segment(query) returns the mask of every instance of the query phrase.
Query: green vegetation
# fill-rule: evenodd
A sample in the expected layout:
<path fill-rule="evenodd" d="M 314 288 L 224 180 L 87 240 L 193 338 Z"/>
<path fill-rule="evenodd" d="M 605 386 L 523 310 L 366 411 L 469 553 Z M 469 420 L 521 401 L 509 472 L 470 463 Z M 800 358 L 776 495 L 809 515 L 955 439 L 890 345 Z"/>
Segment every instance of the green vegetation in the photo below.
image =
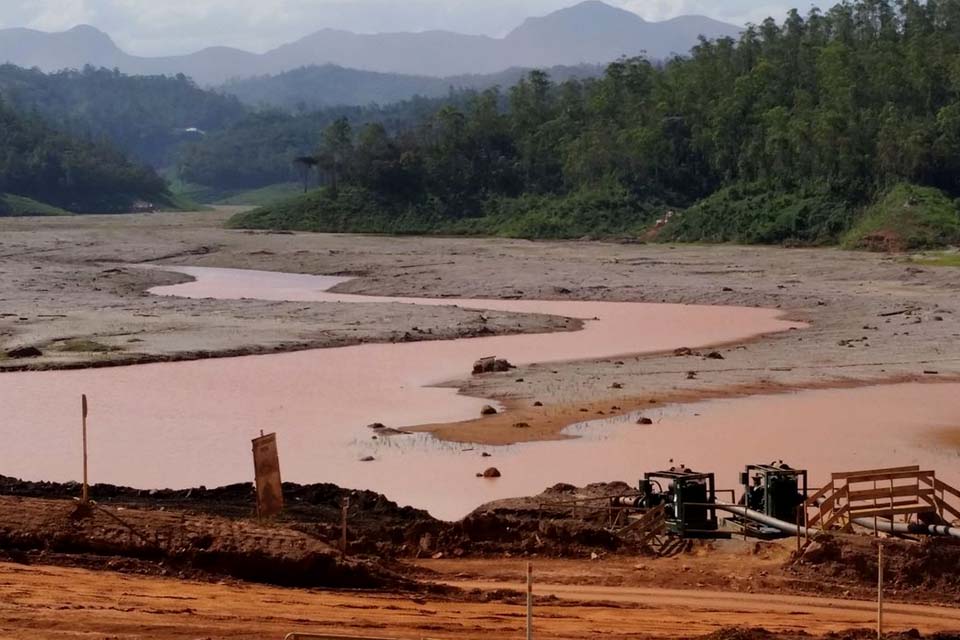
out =
<path fill-rule="evenodd" d="M 938 253 L 926 254 L 912 258 L 912 261 L 918 264 L 937 267 L 960 267 L 960 253 L 952 252 L 936 252 Z"/>
<path fill-rule="evenodd" d="M 414 208 L 383 200 L 374 193 L 362 187 L 346 186 L 335 191 L 328 187 L 234 216 L 227 224 L 235 228 L 272 229 L 278 228 L 301 231 L 341 233 L 445 234 L 498 236 L 530 239 L 541 238 L 564 239 L 589 237 L 631 236 L 642 232 L 645 226 L 637 220 L 648 220 L 655 214 L 623 189 L 587 191 L 561 196 L 523 196 L 519 198 L 495 198 L 484 204 L 487 215 L 480 217 L 452 219 L 438 211 L 430 212 L 424 207 Z"/>
<path fill-rule="evenodd" d="M 257 189 L 241 192 L 218 198 L 215 204 L 228 205 L 239 205 L 264 206 L 292 198 L 303 193 L 303 185 L 296 183 L 281 183 Z"/>
<path fill-rule="evenodd" d="M 165 182 L 150 168 L 133 163 L 111 146 L 74 137 L 55 130 L 35 115 L 20 115 L 0 100 L 0 193 L 11 193 L 65 210 L 76 212 L 128 212 L 140 202 L 166 203 L 170 197 Z"/>
<path fill-rule="evenodd" d="M 45 216 L 68 215 L 70 213 L 62 209 L 27 198 L 10 194 L 0 194 L 0 216 Z"/>
<path fill-rule="evenodd" d="M 127 76 L 115 70 L 85 68 L 80 71 L 65 71 L 47 74 L 35 69 L 25 69 L 10 65 L 0 65 L 0 97 L 20 113 L 36 113 L 63 132 L 85 138 L 110 141 L 115 147 L 134 158 L 158 168 L 174 164 L 177 148 L 184 143 L 201 138 L 205 131 L 222 129 L 246 115 L 246 108 L 235 98 L 200 89 L 185 76 Z"/>
<path fill-rule="evenodd" d="M 843 244 L 849 248 L 883 251 L 914 251 L 960 243 L 960 211 L 956 202 L 937 189 L 901 184 L 894 187 L 879 200 L 868 208 L 854 227 L 843 239 Z"/>
<path fill-rule="evenodd" d="M 297 134 L 285 125 L 286 163 L 309 150 L 328 191 L 259 210 L 233 221 L 236 225 L 402 232 L 456 232 L 558 237 L 642 232 L 670 209 L 687 210 L 659 230 L 659 237 L 670 240 L 819 244 L 846 241 L 864 247 L 857 238 L 895 222 L 909 224 L 894 247 L 910 248 L 957 241 L 948 214 L 950 198 L 960 196 L 960 0 L 857 0 L 803 16 L 793 10 L 781 25 L 771 19 L 746 30 L 738 40 L 701 41 L 689 58 L 676 58 L 658 67 L 644 60 L 619 60 L 598 80 L 556 82 L 536 71 L 504 94 L 493 89 L 441 106 L 414 126 L 396 129 L 341 119 L 328 126 L 325 137 L 315 130 Z M 903 184 L 919 185 L 913 196 L 921 202 L 909 216 L 894 210 Z M 257 156 L 260 146 L 239 141 L 217 153 L 224 157 Z M 346 197 L 348 207 L 338 211 L 339 200 Z M 348 194 L 365 193 L 358 203 Z M 276 155 L 263 166 L 279 164 Z"/>
<path fill-rule="evenodd" d="M 813 190 L 788 192 L 760 183 L 736 185 L 722 189 L 674 217 L 658 236 L 659 241 L 705 241 L 710 242 L 827 244 L 834 241 L 840 233 L 846 229 L 850 220 L 850 209 L 848 205 L 831 194 Z"/>

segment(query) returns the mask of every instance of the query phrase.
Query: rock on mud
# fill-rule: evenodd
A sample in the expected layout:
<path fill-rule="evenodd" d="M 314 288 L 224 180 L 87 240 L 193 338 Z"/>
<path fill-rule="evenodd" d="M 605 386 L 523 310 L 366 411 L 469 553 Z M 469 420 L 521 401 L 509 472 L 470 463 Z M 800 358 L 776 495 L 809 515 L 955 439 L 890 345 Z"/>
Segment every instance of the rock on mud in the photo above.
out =
<path fill-rule="evenodd" d="M 476 475 L 483 478 L 498 478 L 503 477 L 501 473 L 496 467 L 491 467 L 486 470 L 482 473 Z"/>
<path fill-rule="evenodd" d="M 485 405 L 481 410 L 481 415 L 486 416 L 497 415 L 498 413 L 497 409 L 490 405 Z"/>
<path fill-rule="evenodd" d="M 486 373 L 505 372 L 516 368 L 505 359 L 499 359 L 495 357 L 486 357 L 476 361 L 473 366 L 472 375 L 478 375 Z"/>

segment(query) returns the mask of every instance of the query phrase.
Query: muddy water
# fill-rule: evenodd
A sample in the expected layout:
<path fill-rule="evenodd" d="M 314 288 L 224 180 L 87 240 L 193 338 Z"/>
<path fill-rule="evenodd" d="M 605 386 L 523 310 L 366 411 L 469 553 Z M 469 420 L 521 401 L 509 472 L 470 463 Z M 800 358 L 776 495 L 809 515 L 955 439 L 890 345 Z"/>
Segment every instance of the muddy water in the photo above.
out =
<path fill-rule="evenodd" d="M 794 327 L 769 310 L 618 303 L 383 299 L 327 293 L 340 279 L 229 270 L 185 269 L 197 282 L 154 290 L 154 294 L 204 297 L 438 304 L 560 315 L 588 319 L 583 332 L 529 336 L 509 336 L 440 342 L 357 346 L 288 354 L 84 371 L 6 374 L 0 377 L 0 403 L 7 417 L 0 429 L 5 444 L 0 453 L 0 473 L 34 479 L 65 480 L 78 478 L 77 396 L 84 391 L 92 398 L 90 463 L 94 480 L 148 487 L 215 485 L 250 479 L 249 438 L 262 430 L 279 432 L 284 479 L 301 482 L 325 481 L 380 491 L 400 502 L 427 508 L 439 517 L 456 518 L 489 499 L 534 493 L 553 483 L 633 479 L 643 470 L 664 466 L 671 456 L 689 465 L 729 471 L 728 485 L 737 466 L 791 454 L 791 463 L 833 470 L 854 460 L 865 463 L 959 462 L 958 454 L 945 447 L 930 449 L 920 446 L 925 432 L 960 426 L 960 410 L 951 413 L 956 386 L 907 386 L 706 404 L 659 416 L 661 424 L 643 428 L 626 423 L 573 427 L 580 440 L 485 449 L 441 443 L 423 435 L 373 440 L 365 425 L 376 420 L 394 426 L 462 420 L 476 416 L 483 401 L 429 385 L 463 376 L 475 358 L 495 354 L 522 363 L 605 357 L 732 341 Z M 492 463 L 505 474 L 497 481 L 478 480 L 473 475 Z M 924 410 L 904 412 L 904 406 L 920 407 Z"/>

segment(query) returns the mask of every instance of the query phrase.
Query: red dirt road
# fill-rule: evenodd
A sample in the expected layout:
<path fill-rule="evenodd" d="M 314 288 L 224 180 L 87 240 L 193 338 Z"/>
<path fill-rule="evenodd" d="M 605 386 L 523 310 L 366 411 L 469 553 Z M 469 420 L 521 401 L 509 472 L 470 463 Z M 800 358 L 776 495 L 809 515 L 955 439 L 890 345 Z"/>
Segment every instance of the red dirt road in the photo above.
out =
<path fill-rule="evenodd" d="M 179 640 L 202 638 L 279 639 L 293 630 L 402 638 L 517 638 L 523 631 L 523 605 L 498 602 L 469 602 L 432 597 L 284 589 L 243 584 L 204 583 L 61 568 L 0 564 L 0 638 L 95 638 Z M 536 605 L 537 638 L 676 638 L 702 635 L 729 626 L 762 626 L 775 631 L 822 633 L 872 625 L 874 618 L 873 603 L 807 597 L 621 587 L 536 586 L 538 596 L 555 595 L 558 599 Z M 897 629 L 917 628 L 923 632 L 960 629 L 960 608 L 894 604 L 888 608 L 888 626 Z M 472 589 L 503 589 L 508 584 L 493 582 L 470 582 L 460 585 Z"/>

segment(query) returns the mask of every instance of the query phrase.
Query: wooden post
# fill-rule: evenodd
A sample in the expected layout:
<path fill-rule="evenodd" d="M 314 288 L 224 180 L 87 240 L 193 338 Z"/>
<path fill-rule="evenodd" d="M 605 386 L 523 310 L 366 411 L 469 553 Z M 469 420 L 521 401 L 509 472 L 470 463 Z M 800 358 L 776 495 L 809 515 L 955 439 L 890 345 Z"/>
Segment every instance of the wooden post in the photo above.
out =
<path fill-rule="evenodd" d="M 348 496 L 343 496 L 341 503 L 342 512 L 341 525 L 341 554 L 344 559 L 347 554 L 347 524 L 348 520 L 349 498 Z"/>
<path fill-rule="evenodd" d="M 883 547 L 882 541 L 878 541 L 878 601 L 877 634 L 878 640 L 881 640 L 883 635 L 883 590 L 884 586 L 883 577 L 884 570 Z"/>
<path fill-rule="evenodd" d="M 532 567 L 532 563 L 528 562 L 526 571 L 527 581 L 527 606 L 526 629 L 526 640 L 532 640 L 533 636 L 533 590 Z"/>
<path fill-rule="evenodd" d="M 81 500 L 82 504 L 88 504 L 89 500 L 88 463 L 87 438 L 87 425 L 88 407 L 87 396 L 82 393 L 82 440 L 83 462 L 83 480 Z"/>

